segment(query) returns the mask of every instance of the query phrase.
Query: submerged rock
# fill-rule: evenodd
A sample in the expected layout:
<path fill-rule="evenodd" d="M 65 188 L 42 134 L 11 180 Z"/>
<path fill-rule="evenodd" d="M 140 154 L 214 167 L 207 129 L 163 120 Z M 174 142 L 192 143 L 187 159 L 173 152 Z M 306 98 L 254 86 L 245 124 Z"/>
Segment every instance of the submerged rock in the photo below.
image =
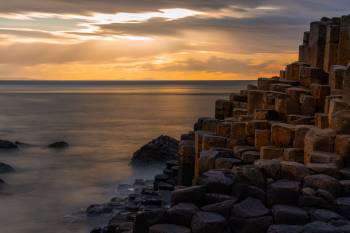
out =
<path fill-rule="evenodd" d="M 0 149 L 17 149 L 18 147 L 16 144 L 10 141 L 4 140 L 0 140 Z"/>
<path fill-rule="evenodd" d="M 16 171 L 14 169 L 14 168 L 7 164 L 0 162 L 0 174 L 3 173 L 7 173 Z"/>
<path fill-rule="evenodd" d="M 60 142 L 55 142 L 47 146 L 50 148 L 57 149 L 62 149 L 70 146 L 69 145 L 67 142 L 63 141 L 58 141 Z"/>
<path fill-rule="evenodd" d="M 160 163 L 165 162 L 171 160 L 179 160 L 178 148 L 179 142 L 175 139 L 169 136 L 161 135 L 161 136 L 149 142 L 143 146 L 135 152 L 131 160 L 132 165 L 142 164 L 155 163 Z"/>

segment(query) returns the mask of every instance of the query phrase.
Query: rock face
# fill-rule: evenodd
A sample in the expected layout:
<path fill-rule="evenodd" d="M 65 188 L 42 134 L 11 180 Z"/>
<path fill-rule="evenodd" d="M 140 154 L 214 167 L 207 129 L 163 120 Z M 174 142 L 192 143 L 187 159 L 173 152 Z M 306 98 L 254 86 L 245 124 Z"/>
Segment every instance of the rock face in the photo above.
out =
<path fill-rule="evenodd" d="M 155 163 L 162 163 L 171 160 L 179 160 L 178 150 L 179 142 L 175 139 L 168 136 L 163 135 L 155 139 L 154 139 L 140 148 L 140 149 L 135 152 L 131 160 L 132 165 L 142 164 Z"/>

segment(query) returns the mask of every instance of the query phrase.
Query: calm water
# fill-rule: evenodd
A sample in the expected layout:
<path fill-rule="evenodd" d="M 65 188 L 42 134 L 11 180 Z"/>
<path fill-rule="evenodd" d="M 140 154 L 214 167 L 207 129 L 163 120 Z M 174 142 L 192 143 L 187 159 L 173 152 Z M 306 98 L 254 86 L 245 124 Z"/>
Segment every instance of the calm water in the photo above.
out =
<path fill-rule="evenodd" d="M 84 214 L 78 214 L 90 204 L 105 202 L 113 196 L 118 183 L 130 182 L 136 178 L 151 178 L 161 168 L 153 167 L 134 169 L 128 166 L 128 162 L 134 151 L 152 138 L 165 134 L 178 138 L 180 134 L 190 130 L 195 120 L 200 116 L 213 116 L 215 99 L 227 97 L 227 93 L 238 91 L 250 82 L 237 81 L 233 82 L 67 82 L 29 82 L 0 82 L 0 138 L 25 142 L 32 145 L 15 152 L 0 152 L 0 161 L 11 164 L 16 169 L 16 173 L 0 176 L 10 185 L 0 193 L 0 219 L 1 233 L 74 233 L 87 232 L 91 228 L 85 221 Z M 46 148 L 46 144 L 63 139 L 70 143 L 72 147 L 63 151 L 53 151 Z"/>

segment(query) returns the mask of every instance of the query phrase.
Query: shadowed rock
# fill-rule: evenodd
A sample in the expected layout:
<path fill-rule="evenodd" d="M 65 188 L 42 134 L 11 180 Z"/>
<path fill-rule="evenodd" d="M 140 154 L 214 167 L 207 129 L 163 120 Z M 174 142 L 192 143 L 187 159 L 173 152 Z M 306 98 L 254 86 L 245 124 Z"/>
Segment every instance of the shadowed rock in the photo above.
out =
<path fill-rule="evenodd" d="M 175 139 L 171 137 L 163 135 L 155 139 L 154 139 L 143 146 L 135 152 L 131 160 L 131 164 L 133 165 L 153 163 L 162 163 L 171 160 L 178 160 L 179 158 L 178 150 L 179 142 Z"/>

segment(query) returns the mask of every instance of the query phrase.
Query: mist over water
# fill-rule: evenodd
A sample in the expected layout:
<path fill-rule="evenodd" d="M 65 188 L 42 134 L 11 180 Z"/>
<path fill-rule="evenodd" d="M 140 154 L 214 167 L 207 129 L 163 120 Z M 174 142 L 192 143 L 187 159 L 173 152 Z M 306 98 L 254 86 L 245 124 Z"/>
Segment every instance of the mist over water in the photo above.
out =
<path fill-rule="evenodd" d="M 0 217 L 1 233 L 75 233 L 88 232 L 91 226 L 86 223 L 84 211 L 90 204 L 106 202 L 115 195 L 115 189 L 119 183 L 132 182 L 136 178 L 152 178 L 162 167 L 147 167 L 134 169 L 127 165 L 134 151 L 153 138 L 163 134 L 178 138 L 181 134 L 190 130 L 195 120 L 201 116 L 213 116 L 215 99 L 226 98 L 228 93 L 238 91 L 248 83 L 243 81 L 219 82 L 52 82 L 27 82 L 0 82 L 0 139 L 27 142 L 31 146 L 23 146 L 17 151 L 0 151 L 0 160 L 13 166 L 17 172 L 6 175 L 0 175 L 9 185 L 0 191 Z M 60 151 L 48 149 L 46 145 L 62 139 L 71 145 L 68 149 Z"/>

